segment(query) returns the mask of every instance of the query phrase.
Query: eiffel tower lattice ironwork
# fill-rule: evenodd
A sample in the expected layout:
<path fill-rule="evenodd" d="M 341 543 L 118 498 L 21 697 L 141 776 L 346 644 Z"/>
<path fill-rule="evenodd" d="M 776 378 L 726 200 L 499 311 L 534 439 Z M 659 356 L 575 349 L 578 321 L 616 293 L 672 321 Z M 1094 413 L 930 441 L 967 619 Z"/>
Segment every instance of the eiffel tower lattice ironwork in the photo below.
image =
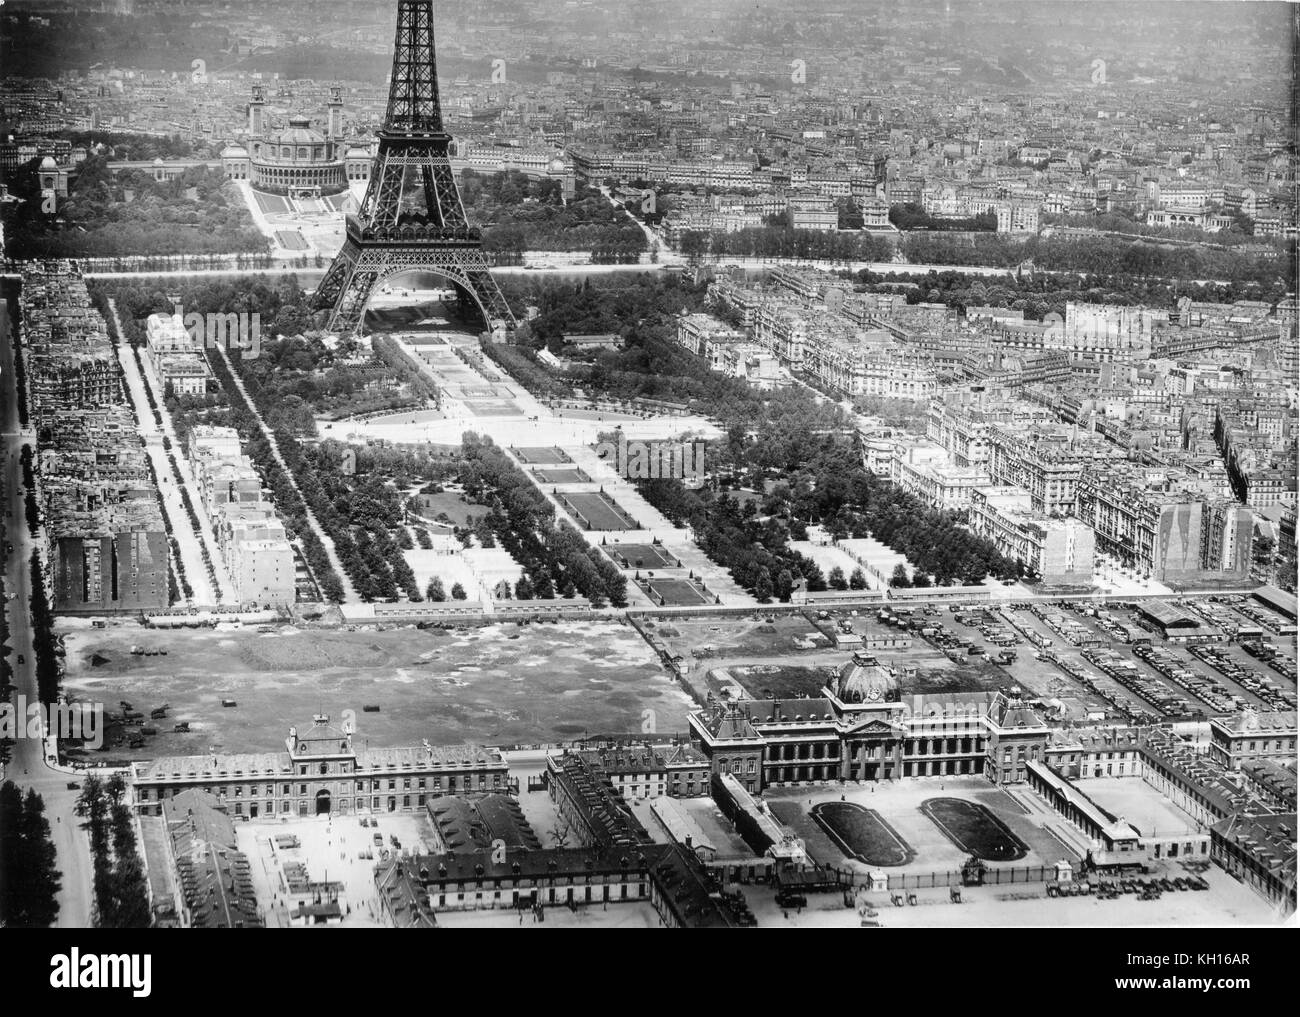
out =
<path fill-rule="evenodd" d="M 489 331 L 498 320 L 511 329 L 516 323 L 490 272 L 478 229 L 468 224 L 449 160 L 450 135 L 444 130 L 438 91 L 434 41 L 432 0 L 399 0 L 392 75 L 385 119 L 378 136 L 378 153 L 358 215 L 347 215 L 345 242 L 314 294 L 316 308 L 333 308 L 327 327 L 336 332 L 359 332 L 370 295 L 385 278 L 418 269 L 442 275 L 453 285 L 461 301 L 472 300 L 480 308 Z"/>

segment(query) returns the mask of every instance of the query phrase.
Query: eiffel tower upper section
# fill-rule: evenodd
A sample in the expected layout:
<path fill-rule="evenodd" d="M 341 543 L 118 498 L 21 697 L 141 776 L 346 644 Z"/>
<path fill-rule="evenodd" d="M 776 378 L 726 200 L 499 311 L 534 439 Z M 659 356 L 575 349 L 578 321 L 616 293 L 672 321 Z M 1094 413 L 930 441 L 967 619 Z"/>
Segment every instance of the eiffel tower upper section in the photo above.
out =
<path fill-rule="evenodd" d="M 444 128 L 439 101 L 433 27 L 432 0 L 399 0 L 390 91 L 384 123 L 379 131 L 376 161 L 358 213 L 347 217 L 345 242 L 316 291 L 314 305 L 333 308 L 329 327 L 338 330 L 360 328 L 371 293 L 383 279 L 405 272 L 426 271 L 441 274 L 451 282 L 459 295 L 475 301 L 490 329 L 495 321 L 513 329 L 515 321 L 491 274 L 478 229 L 468 225 L 449 158 L 450 136 Z"/>
<path fill-rule="evenodd" d="M 469 229 L 449 162 L 450 135 L 444 129 L 439 101 L 433 23 L 432 0 L 399 0 L 391 81 L 384 123 L 380 131 L 377 162 L 359 211 L 359 225 L 382 236 L 394 228 L 407 227 L 405 240 L 479 241 L 478 231 Z"/>
<path fill-rule="evenodd" d="M 385 120 L 380 137 L 436 136 L 448 140 L 443 125 L 437 80 L 431 0 L 413 2 L 402 0 L 399 4 L 391 82 Z"/>

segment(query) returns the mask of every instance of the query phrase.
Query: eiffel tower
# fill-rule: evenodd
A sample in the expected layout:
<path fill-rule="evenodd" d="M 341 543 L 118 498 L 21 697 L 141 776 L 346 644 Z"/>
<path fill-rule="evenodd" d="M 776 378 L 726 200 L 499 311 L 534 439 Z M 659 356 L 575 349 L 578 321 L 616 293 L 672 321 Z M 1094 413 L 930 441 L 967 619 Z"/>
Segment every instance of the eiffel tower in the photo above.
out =
<path fill-rule="evenodd" d="M 399 0 L 390 91 L 384 123 L 378 134 L 378 155 L 358 215 L 347 215 L 345 242 L 317 289 L 312 303 L 318 308 L 332 308 L 327 328 L 337 332 L 359 332 L 370 295 L 384 279 L 409 270 L 439 273 L 451 283 L 463 303 L 470 299 L 477 305 L 489 330 L 499 321 L 511 329 L 516 323 L 492 276 L 481 245 L 481 232 L 468 224 L 448 157 L 450 136 L 444 129 L 439 100 L 434 43 L 432 0 Z"/>

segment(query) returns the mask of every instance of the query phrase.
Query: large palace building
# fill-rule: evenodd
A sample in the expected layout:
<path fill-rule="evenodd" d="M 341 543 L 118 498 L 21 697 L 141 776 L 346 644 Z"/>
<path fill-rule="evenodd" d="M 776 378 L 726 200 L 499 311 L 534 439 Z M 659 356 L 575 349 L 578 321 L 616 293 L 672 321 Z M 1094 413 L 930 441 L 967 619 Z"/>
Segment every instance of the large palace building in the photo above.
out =
<path fill-rule="evenodd" d="M 954 776 L 982 774 L 995 783 L 1017 783 L 1027 780 L 1027 763 L 1045 758 L 1049 727 L 1034 711 L 1017 700 L 998 692 L 956 693 L 902 698 L 896 677 L 868 654 L 860 653 L 838 669 L 819 697 L 713 703 L 688 718 L 694 741 L 709 759 L 714 774 L 730 773 L 749 793 L 760 793 L 765 787 L 813 781 L 894 779 L 917 776 Z"/>
<path fill-rule="evenodd" d="M 328 716 L 318 715 L 307 730 L 290 729 L 284 752 L 168 757 L 133 764 L 133 780 L 138 808 L 143 815 L 162 815 L 163 802 L 190 788 L 199 788 L 217 797 L 233 815 L 255 817 L 423 811 L 428 797 L 450 793 L 518 790 L 499 751 L 471 745 L 402 747 L 354 749 L 352 732 L 330 722 Z"/>
<path fill-rule="evenodd" d="M 343 103 L 341 89 L 333 88 L 327 107 L 327 128 L 324 134 L 314 128 L 310 117 L 291 116 L 287 128 L 272 130 L 267 127 L 265 93 L 262 86 L 254 86 L 252 100 L 248 106 L 248 126 L 246 143 L 227 146 L 221 153 L 223 172 L 228 179 L 249 181 L 258 190 L 284 194 L 310 192 L 318 195 L 340 192 L 352 180 L 368 181 L 372 156 L 368 149 L 345 140 L 343 129 Z"/>

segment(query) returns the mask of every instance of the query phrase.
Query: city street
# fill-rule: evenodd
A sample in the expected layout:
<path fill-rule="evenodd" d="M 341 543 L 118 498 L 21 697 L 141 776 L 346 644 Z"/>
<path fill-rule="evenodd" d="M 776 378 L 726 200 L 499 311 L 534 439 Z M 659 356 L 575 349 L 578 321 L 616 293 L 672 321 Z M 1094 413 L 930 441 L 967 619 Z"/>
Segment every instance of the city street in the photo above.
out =
<path fill-rule="evenodd" d="M 28 608 L 30 593 L 29 562 L 34 543 L 25 524 L 20 454 L 22 446 L 32 440 L 20 432 L 15 376 L 8 313 L 0 314 L 0 376 L 2 412 L 5 515 L 0 520 L 3 531 L 0 554 L 12 543 L 14 551 L 4 556 L 5 589 L 16 596 L 6 603 L 16 695 L 26 696 L 28 703 L 37 702 L 34 653 Z M 78 792 L 68 788 L 68 775 L 46 765 L 42 741 L 22 738 L 15 741 L 11 762 L 4 775 L 25 790 L 33 789 L 42 796 L 58 858 L 57 866 L 62 875 L 57 926 L 64 928 L 88 927 L 91 923 L 92 899 L 91 862 L 88 841 L 73 812 Z"/>
<path fill-rule="evenodd" d="M 184 508 L 179 489 L 162 443 L 162 436 L 152 414 L 134 355 L 129 345 L 120 344 L 116 350 L 122 368 L 124 382 L 145 449 L 152 462 L 166 514 L 180 550 L 180 557 L 185 576 L 192 589 L 194 604 L 201 606 L 215 606 L 217 602 L 201 552 L 201 546 Z M 176 455 L 181 452 L 173 446 Z"/>
<path fill-rule="evenodd" d="M 236 595 L 203 505 L 198 487 L 193 478 L 188 460 L 174 430 L 164 399 L 164 389 L 147 358 L 142 358 L 142 371 L 128 345 L 120 344 L 118 350 L 131 403 L 134 407 L 146 448 L 154 463 L 168 515 L 181 548 L 182 560 L 197 604 L 235 603 Z M 180 477 L 196 513 L 199 525 L 197 532 L 185 511 L 176 475 L 161 444 L 164 437 L 169 441 Z M 218 587 L 214 598 L 211 579 L 202 559 L 202 547 L 208 549 Z M 145 390 L 151 391 L 162 418 L 161 429 L 154 420 Z M 108 305 L 113 315 L 118 334 L 122 334 L 116 306 L 110 298 Z"/>

